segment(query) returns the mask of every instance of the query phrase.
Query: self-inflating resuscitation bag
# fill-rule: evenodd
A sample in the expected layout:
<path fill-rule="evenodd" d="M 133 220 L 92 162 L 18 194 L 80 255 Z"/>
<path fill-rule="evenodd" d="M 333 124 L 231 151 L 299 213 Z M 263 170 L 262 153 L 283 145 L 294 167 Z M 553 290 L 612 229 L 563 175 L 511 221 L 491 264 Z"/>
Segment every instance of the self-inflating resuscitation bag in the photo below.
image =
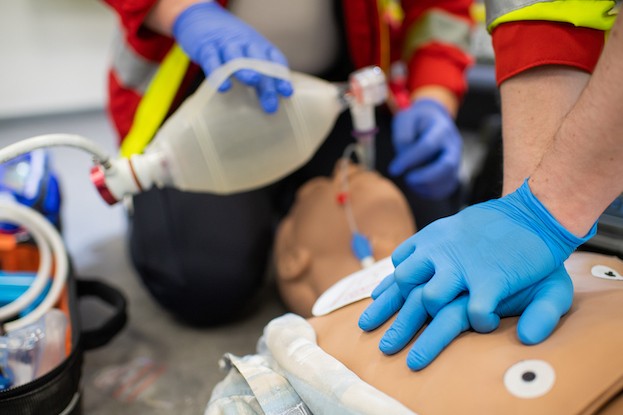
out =
<path fill-rule="evenodd" d="M 286 176 L 311 158 L 330 132 L 338 116 L 347 106 L 340 86 L 312 76 L 290 71 L 284 66 L 254 59 L 236 59 L 215 70 L 199 87 L 165 122 L 143 153 L 115 161 L 114 169 L 105 170 L 105 180 L 96 183 L 106 200 L 119 201 L 124 195 L 138 193 L 153 187 L 171 187 L 184 191 L 229 194 L 260 188 Z M 270 114 L 265 113 L 258 103 L 255 89 L 232 79 L 232 88 L 224 93 L 217 93 L 219 85 L 236 71 L 243 69 L 251 69 L 271 77 L 291 80 L 294 90 L 292 97 L 281 99 L 277 112 Z"/>

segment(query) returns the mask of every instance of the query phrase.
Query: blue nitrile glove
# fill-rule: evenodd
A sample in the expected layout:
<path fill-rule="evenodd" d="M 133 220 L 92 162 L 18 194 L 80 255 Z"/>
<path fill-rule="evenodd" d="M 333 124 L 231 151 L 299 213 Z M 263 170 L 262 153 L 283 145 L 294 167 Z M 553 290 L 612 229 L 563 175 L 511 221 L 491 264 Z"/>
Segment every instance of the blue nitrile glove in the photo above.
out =
<path fill-rule="evenodd" d="M 287 60 L 282 53 L 258 32 L 213 1 L 194 4 L 183 11 L 176 19 L 173 26 L 173 34 L 177 42 L 193 61 L 200 65 L 207 77 L 210 73 L 223 64 L 234 59 L 244 57 L 271 61 L 287 66 Z M 244 84 L 255 87 L 262 108 L 269 113 L 275 112 L 278 107 L 278 94 L 288 98 L 293 92 L 292 86 L 289 81 L 270 78 L 251 70 L 240 70 L 235 73 L 236 78 Z M 228 91 L 232 83 L 228 80 L 219 87 L 220 92 Z"/>
<path fill-rule="evenodd" d="M 405 182 L 413 192 L 424 198 L 433 199 L 441 199 L 448 196 L 457 189 L 459 182 L 459 172 L 462 150 L 462 139 L 453 119 L 443 105 L 432 99 L 421 99 L 412 103 L 410 107 L 399 112 L 395 115 L 392 125 L 392 137 L 396 156 L 389 166 L 388 170 L 390 175 L 396 177 L 404 174 Z"/>
<path fill-rule="evenodd" d="M 392 260 L 396 268 L 393 275 L 405 299 L 413 288 L 427 282 L 422 292 L 422 302 L 431 316 L 465 291 L 469 291 L 468 314 L 471 326 L 478 332 L 490 332 L 498 326 L 499 318 L 494 312 L 501 301 L 544 278 L 558 268 L 578 246 L 594 235 L 596 226 L 583 238 L 576 237 L 561 225 L 555 219 L 531 192 L 527 181 L 514 192 L 504 197 L 468 207 L 457 214 L 432 223 L 401 244 L 392 254 Z"/>
<path fill-rule="evenodd" d="M 525 344 L 536 344 L 546 339 L 554 330 L 560 319 L 570 308 L 573 295 L 573 284 L 563 265 L 548 277 L 500 302 L 495 312 L 500 317 L 520 316 L 517 331 L 520 341 Z M 396 319 L 382 337 L 379 347 L 384 354 L 393 354 L 403 349 L 430 318 L 422 304 L 422 293 L 425 286 L 419 286 L 410 292 L 406 302 L 391 275 L 373 293 L 374 302 L 362 313 L 359 322 L 360 328 L 367 331 L 374 330 L 400 310 Z M 460 334 L 470 328 L 467 312 L 469 297 L 462 293 L 459 297 L 440 309 L 413 344 L 407 356 L 407 366 L 413 370 L 421 370 L 427 366 Z"/>

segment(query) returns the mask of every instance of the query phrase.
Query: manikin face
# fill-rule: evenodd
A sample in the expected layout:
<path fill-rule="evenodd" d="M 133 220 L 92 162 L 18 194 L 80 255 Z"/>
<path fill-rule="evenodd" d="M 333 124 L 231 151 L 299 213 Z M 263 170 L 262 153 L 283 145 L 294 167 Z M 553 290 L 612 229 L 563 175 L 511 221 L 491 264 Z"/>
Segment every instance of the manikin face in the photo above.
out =
<path fill-rule="evenodd" d="M 343 165 L 339 160 L 331 178 L 319 177 L 308 182 L 299 190 L 295 203 L 287 217 L 280 224 L 277 234 L 275 250 L 275 258 L 277 266 L 277 281 L 284 300 L 291 310 L 305 316 L 310 316 L 311 308 L 317 297 L 337 281 L 361 268 L 359 261 L 351 251 L 352 233 L 348 223 L 345 207 L 338 200 L 345 190 L 357 228 L 370 242 L 376 260 L 389 256 L 398 245 L 415 232 L 415 225 L 408 205 L 404 197 L 394 184 L 378 174 L 350 164 Z M 345 176 L 348 184 L 344 187 Z"/>

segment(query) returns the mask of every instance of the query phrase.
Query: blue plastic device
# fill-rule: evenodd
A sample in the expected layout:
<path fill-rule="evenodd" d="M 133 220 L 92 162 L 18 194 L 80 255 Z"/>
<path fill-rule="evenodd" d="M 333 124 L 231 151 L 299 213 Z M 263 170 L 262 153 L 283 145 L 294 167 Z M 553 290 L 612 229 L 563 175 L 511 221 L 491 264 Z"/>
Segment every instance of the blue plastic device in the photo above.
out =
<path fill-rule="evenodd" d="M 0 271 L 0 306 L 4 306 L 14 301 L 24 293 L 32 284 L 35 278 L 35 274 L 26 272 L 8 272 Z M 20 316 L 26 315 L 40 304 L 46 296 L 51 285 L 51 281 L 48 281 L 47 285 L 34 301 L 20 312 Z"/>
<path fill-rule="evenodd" d="M 48 152 L 43 149 L 38 149 L 9 161 L 0 165 L 0 197 L 11 197 L 19 203 L 35 209 L 44 215 L 55 227 L 60 227 L 60 216 L 61 196 L 57 177 L 51 169 Z M 18 229 L 16 225 L 0 222 L 0 232 L 14 232 Z"/>

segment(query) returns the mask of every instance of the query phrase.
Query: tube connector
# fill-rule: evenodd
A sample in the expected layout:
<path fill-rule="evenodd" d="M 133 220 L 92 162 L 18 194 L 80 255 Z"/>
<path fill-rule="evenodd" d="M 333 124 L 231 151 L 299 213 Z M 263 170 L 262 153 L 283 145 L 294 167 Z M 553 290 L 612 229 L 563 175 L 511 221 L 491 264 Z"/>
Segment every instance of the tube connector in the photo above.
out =
<path fill-rule="evenodd" d="M 383 104 L 387 100 L 388 94 L 388 90 L 386 77 L 382 69 L 376 66 L 370 66 L 358 70 L 350 74 L 349 79 L 349 85 L 351 93 L 354 99 L 359 105 L 376 106 Z"/>
<path fill-rule="evenodd" d="M 126 196 L 133 195 L 149 189 L 155 185 L 159 188 L 169 183 L 167 175 L 166 164 L 159 153 L 135 154 L 129 158 L 121 158 L 109 161 L 108 167 L 101 164 L 96 164 L 91 170 L 91 179 L 102 198 L 109 204 L 112 205 L 120 201 Z"/>
<path fill-rule="evenodd" d="M 386 102 L 388 95 L 387 81 L 384 73 L 379 67 L 374 66 L 370 67 L 366 67 L 354 72 L 349 77 L 349 104 L 353 128 L 353 135 L 357 140 L 359 151 L 360 161 L 367 169 L 372 170 L 375 168 L 376 157 L 375 152 L 375 136 L 377 132 L 375 114 L 375 107 Z"/>

